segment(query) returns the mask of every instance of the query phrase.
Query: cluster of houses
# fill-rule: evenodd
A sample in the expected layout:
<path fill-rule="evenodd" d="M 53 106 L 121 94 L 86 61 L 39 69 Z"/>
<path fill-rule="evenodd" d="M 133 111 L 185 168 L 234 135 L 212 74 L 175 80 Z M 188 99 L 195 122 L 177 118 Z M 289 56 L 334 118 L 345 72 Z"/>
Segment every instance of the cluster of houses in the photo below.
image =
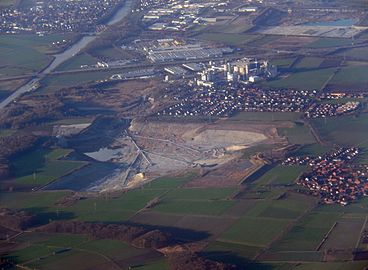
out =
<path fill-rule="evenodd" d="M 325 103 L 318 104 L 314 104 L 310 107 L 308 109 L 305 113 L 305 116 L 309 118 L 321 118 L 337 116 L 344 114 L 350 113 L 358 109 L 360 105 L 360 102 L 352 101 L 350 101 L 343 104 Z"/>
<path fill-rule="evenodd" d="M 182 96 L 183 92 L 179 92 L 179 95 L 174 98 L 180 102 L 165 109 L 157 113 L 157 115 L 166 115 L 178 117 L 195 116 L 211 116 L 224 117 L 233 115 L 236 112 L 243 110 L 244 106 L 244 95 L 233 87 L 229 86 L 219 89 L 214 89 L 199 87 L 191 90 L 189 95 Z"/>
<path fill-rule="evenodd" d="M 118 0 L 106 0 L 102 1 L 92 0 L 68 1 L 64 0 L 50 0 L 48 1 L 38 1 L 33 5 L 28 5 L 19 8 L 13 7 L 0 9 L 0 18 L 1 22 L 0 27 L 0 33 L 11 33 L 13 34 L 25 32 L 36 33 L 61 32 L 72 32 L 95 31 L 97 26 L 101 21 L 104 18 L 112 13 L 119 2 Z"/>
<path fill-rule="evenodd" d="M 283 165 L 308 165 L 311 169 L 301 176 L 298 181 L 298 184 L 306 188 L 315 195 L 319 195 L 323 203 L 330 204 L 335 203 L 343 205 L 353 202 L 362 197 L 368 195 L 368 178 L 367 180 L 368 166 L 354 165 L 350 162 L 359 155 L 359 149 L 355 147 L 350 147 L 348 148 L 340 148 L 335 150 L 328 154 L 314 158 L 312 157 L 288 157 L 283 163 Z"/>
<path fill-rule="evenodd" d="M 316 91 L 312 90 L 305 90 L 283 89 L 271 90 L 273 89 L 265 89 L 256 87 L 252 87 L 245 90 L 244 101 L 245 99 L 244 107 L 244 111 L 265 112 L 299 112 L 304 111 L 316 96 Z"/>
<path fill-rule="evenodd" d="M 335 91 L 337 92 L 325 92 L 320 94 L 319 99 L 322 100 L 332 100 L 351 99 L 360 99 L 366 97 L 366 94 L 364 93 L 360 93 L 350 92 L 352 93 L 346 92 L 341 92 Z"/>
<path fill-rule="evenodd" d="M 178 91 L 174 99 L 180 102 L 162 110 L 156 115 L 167 115 L 176 117 L 197 116 L 212 116 L 223 117 L 230 116 L 239 111 L 258 112 L 297 112 L 304 111 L 309 105 L 316 95 L 316 91 L 285 89 L 279 90 L 266 89 L 252 86 L 241 86 L 231 83 L 224 83 L 211 88 L 198 86 L 184 87 Z"/>
<path fill-rule="evenodd" d="M 143 17 L 143 23 L 147 25 L 149 30 L 158 31 L 185 31 L 197 25 L 205 25 L 213 23 L 216 23 L 217 19 L 216 17 L 203 16 L 203 12 L 209 9 L 216 11 L 220 9 L 223 10 L 227 5 L 228 1 L 219 0 L 205 1 L 204 0 L 194 1 L 179 0 L 173 1 L 155 0 L 157 1 L 147 0 L 140 0 L 140 11 L 144 11 L 145 15 Z"/>

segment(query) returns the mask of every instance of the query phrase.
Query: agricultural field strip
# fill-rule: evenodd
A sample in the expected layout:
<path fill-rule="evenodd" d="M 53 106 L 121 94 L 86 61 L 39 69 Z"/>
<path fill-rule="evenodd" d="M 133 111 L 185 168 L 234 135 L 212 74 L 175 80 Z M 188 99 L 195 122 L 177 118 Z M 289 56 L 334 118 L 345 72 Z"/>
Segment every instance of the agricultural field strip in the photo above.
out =
<path fill-rule="evenodd" d="M 266 249 L 256 256 L 257 257 L 270 248 L 275 243 L 279 240 L 290 231 L 293 226 L 297 224 L 300 220 L 312 210 L 313 210 L 313 207 L 310 208 L 308 208 L 303 212 L 301 213 L 299 217 L 295 219 L 285 218 L 274 218 L 255 216 L 256 217 L 250 216 L 250 217 L 261 220 L 266 220 L 272 222 L 272 220 L 286 220 L 290 221 L 285 228 L 280 231 L 267 245 L 254 245 L 254 243 L 250 242 L 235 241 L 222 238 L 221 237 L 216 240 L 218 241 L 239 244 L 264 248 Z M 247 214 L 245 214 L 244 218 L 247 218 Z"/>
<path fill-rule="evenodd" d="M 91 254 L 92 255 L 96 255 L 101 257 L 106 260 L 106 261 L 111 263 L 118 269 L 122 269 L 114 260 L 106 255 L 96 251 L 93 251 L 86 249 L 75 247 L 73 247 L 72 250 L 80 251 Z M 41 257 L 35 258 L 28 261 L 22 262 L 21 265 L 26 265 L 38 260 L 42 257 L 44 259 L 51 256 L 54 256 L 54 254 L 55 251 L 50 253 L 42 255 Z M 69 247 L 56 246 L 52 245 L 48 245 L 45 247 L 50 248 L 56 248 L 58 249 L 67 248 Z M 45 245 L 39 244 L 32 244 L 32 246 L 43 246 Z"/>
<path fill-rule="evenodd" d="M 273 246 L 271 252 L 280 252 L 289 251 L 289 246 L 292 250 L 301 252 L 308 251 L 315 251 L 321 242 L 333 225 L 335 223 L 327 224 L 323 219 L 324 214 L 320 212 L 315 212 L 316 209 L 312 209 L 304 215 L 299 218 L 294 227 L 290 229 L 288 234 Z M 305 233 L 309 230 L 319 230 L 320 235 L 318 239 L 311 239 L 309 240 L 304 237 L 306 237 Z M 295 232 L 294 228 L 298 229 L 302 227 L 304 231 L 300 232 Z M 334 215 L 336 220 L 338 217 L 338 215 Z M 306 243 L 310 247 L 305 248 Z M 285 243 L 284 239 L 287 239 L 287 242 Z M 331 214 L 330 212 L 325 214 Z M 323 216 L 317 216 L 321 214 Z M 318 206 L 315 207 L 318 208 Z M 289 237 L 292 236 L 292 238 Z"/>
<path fill-rule="evenodd" d="M 287 227 L 287 228 L 280 232 L 280 233 L 274 240 L 269 243 L 267 248 L 262 252 L 256 256 L 256 258 L 260 256 L 261 254 L 266 252 L 270 250 L 271 249 L 273 245 L 277 244 L 277 242 L 281 240 L 295 225 L 314 209 L 313 205 L 312 207 L 308 209 L 308 208 L 297 218 L 291 221 Z"/>
<path fill-rule="evenodd" d="M 17 174 L 16 176 L 16 180 L 18 183 L 27 184 L 35 183 L 38 187 L 37 188 L 39 189 L 56 180 L 61 177 L 66 175 L 87 165 L 89 163 L 84 161 L 65 160 L 61 160 L 73 151 L 72 150 L 64 149 L 55 149 L 49 152 L 45 150 L 31 152 L 21 158 L 17 158 L 11 162 L 15 166 Z"/>
<path fill-rule="evenodd" d="M 92 249 L 96 243 L 99 245 L 103 245 L 104 240 L 86 239 L 88 238 L 78 240 L 79 235 L 67 235 L 57 235 L 56 238 L 60 241 L 63 237 L 67 237 L 66 240 L 68 243 L 69 237 L 77 239 L 75 242 L 70 245 L 59 245 L 54 243 L 53 238 L 51 238 L 51 243 L 49 243 L 49 240 L 39 242 L 31 242 L 29 248 L 34 247 L 41 247 L 41 248 L 45 247 L 48 249 L 52 248 L 53 252 L 52 253 L 44 254 L 40 254 L 40 257 L 34 258 L 27 261 L 21 262 L 22 265 L 26 265 L 31 263 L 41 258 L 46 259 L 44 258 L 52 256 L 58 254 L 57 251 L 63 251 L 59 254 L 65 254 L 63 250 L 66 252 L 73 251 L 79 251 L 90 254 L 97 255 L 113 265 L 117 269 L 123 269 L 115 262 L 114 256 L 110 256 L 104 252 L 98 250 L 100 249 Z M 92 243 L 91 247 L 87 246 Z M 32 232 L 27 234 L 33 234 Z M 111 241 L 110 239 L 105 241 Z M 21 240 L 19 241 L 24 242 L 24 241 Z"/>
<path fill-rule="evenodd" d="M 359 236 L 356 243 L 355 248 L 357 249 L 359 246 L 361 241 L 361 237 L 363 234 L 365 228 L 366 228 L 368 220 L 368 215 L 366 215 L 365 218 L 364 222 L 360 231 Z"/>

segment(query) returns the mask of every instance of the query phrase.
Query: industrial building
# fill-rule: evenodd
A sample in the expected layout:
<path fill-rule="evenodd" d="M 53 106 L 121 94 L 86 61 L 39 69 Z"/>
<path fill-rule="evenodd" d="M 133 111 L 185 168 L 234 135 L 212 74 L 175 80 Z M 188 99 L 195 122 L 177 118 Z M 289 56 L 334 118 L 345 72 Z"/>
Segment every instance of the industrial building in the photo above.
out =
<path fill-rule="evenodd" d="M 149 50 L 147 56 L 148 59 L 153 62 L 168 62 L 180 60 L 192 60 L 210 58 L 215 58 L 222 57 L 226 53 L 231 53 L 233 50 L 229 48 L 207 48 L 203 47 L 199 44 L 188 44 L 186 45 L 170 46 L 166 46 L 156 47 Z"/>
<path fill-rule="evenodd" d="M 232 82 L 255 83 L 265 78 L 273 78 L 277 76 L 277 67 L 264 60 L 263 61 L 259 61 L 256 59 L 243 58 L 234 62 L 230 62 L 220 65 L 212 64 L 207 68 L 200 73 L 199 74 L 199 78 L 197 81 L 197 85 L 213 86 L 213 83 L 225 81 Z"/>

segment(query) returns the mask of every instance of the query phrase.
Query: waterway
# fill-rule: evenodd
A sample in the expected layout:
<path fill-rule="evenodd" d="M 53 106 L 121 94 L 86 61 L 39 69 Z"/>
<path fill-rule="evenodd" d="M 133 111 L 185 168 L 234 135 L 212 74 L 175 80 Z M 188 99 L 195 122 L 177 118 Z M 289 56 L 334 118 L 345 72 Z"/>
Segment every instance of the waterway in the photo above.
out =
<path fill-rule="evenodd" d="M 33 79 L 24 85 L 19 88 L 4 100 L 0 102 L 0 111 L 23 94 L 30 91 L 34 90 L 36 86 L 42 79 L 53 71 L 62 63 L 68 60 L 77 54 L 88 45 L 98 37 L 98 35 L 90 35 L 88 36 L 84 36 L 71 46 L 61 53 L 54 55 L 54 59 L 48 67 L 39 73 L 38 77 Z M 107 25 L 112 25 L 122 20 L 127 17 L 130 13 L 132 8 L 133 0 L 126 0 L 124 3 L 111 18 L 107 23 Z"/>

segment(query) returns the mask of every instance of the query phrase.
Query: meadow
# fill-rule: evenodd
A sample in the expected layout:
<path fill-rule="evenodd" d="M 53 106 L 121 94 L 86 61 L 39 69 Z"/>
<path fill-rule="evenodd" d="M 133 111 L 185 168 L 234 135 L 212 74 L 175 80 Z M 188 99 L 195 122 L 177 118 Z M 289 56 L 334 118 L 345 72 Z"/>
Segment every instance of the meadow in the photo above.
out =
<path fill-rule="evenodd" d="M 365 63 L 357 65 L 349 65 L 342 67 L 332 79 L 327 86 L 330 89 L 344 89 L 349 90 L 353 89 L 360 90 L 365 90 L 368 83 L 368 79 L 367 75 L 368 69 L 368 65 Z"/>
<path fill-rule="evenodd" d="M 50 150 L 41 148 L 29 152 L 17 157 L 12 160 L 12 166 L 15 173 L 16 181 L 17 184 L 32 186 L 42 186 L 47 184 L 75 170 L 79 169 L 88 164 L 87 162 L 81 161 L 60 160 L 61 158 L 66 156 L 72 152 L 71 150 L 63 149 L 58 149 Z"/>
<path fill-rule="evenodd" d="M 219 42 L 230 45 L 240 45 L 252 42 L 260 38 L 260 36 L 256 35 L 245 34 L 239 33 L 222 33 L 210 32 L 206 32 L 200 34 L 195 37 L 202 40 L 212 41 L 215 42 Z"/>
<path fill-rule="evenodd" d="M 15 76 L 19 75 L 32 74 L 38 72 L 47 66 L 51 62 L 53 58 L 50 54 L 55 53 L 60 49 L 53 47 L 52 43 L 55 42 L 64 40 L 74 40 L 76 35 L 68 34 L 53 34 L 42 36 L 27 34 L 22 34 L 20 35 L 0 35 L 0 57 L 2 60 L 2 68 L 0 68 L 0 77 Z"/>
<path fill-rule="evenodd" d="M 225 120 L 229 122 L 236 121 L 245 121 L 266 122 L 290 121 L 294 121 L 298 120 L 301 114 L 300 113 L 288 112 L 239 112 L 227 120 Z"/>
<path fill-rule="evenodd" d="M 259 186 L 263 186 L 284 185 L 289 185 L 294 183 L 297 179 L 300 174 L 305 170 L 305 166 L 283 166 L 279 165 L 281 166 L 276 166 L 266 172 L 262 175 L 255 181 L 252 184 Z"/>
<path fill-rule="evenodd" d="M 305 125 L 301 123 L 297 123 L 296 125 L 295 122 L 291 128 L 278 128 L 278 133 L 282 136 L 286 136 L 288 139 L 289 143 L 294 144 L 298 144 L 303 145 L 316 143 L 316 141 L 312 133 L 309 128 Z"/>
<path fill-rule="evenodd" d="M 324 58 L 312 57 L 305 57 L 301 59 L 297 64 L 293 66 L 293 68 L 300 69 L 308 69 L 317 68 L 321 65 L 324 60 Z"/>
<path fill-rule="evenodd" d="M 75 56 L 61 64 L 55 69 L 58 71 L 62 71 L 71 70 L 80 69 L 82 65 L 94 65 L 96 64 L 98 60 L 92 56 L 86 53 L 82 53 Z"/>
<path fill-rule="evenodd" d="M 287 76 L 261 83 L 264 86 L 274 88 L 292 88 L 304 90 L 309 90 L 313 89 L 315 90 L 319 90 L 323 87 L 330 77 L 334 74 L 335 68 L 328 68 L 326 69 L 318 69 L 314 70 L 293 72 L 288 75 Z"/>
<path fill-rule="evenodd" d="M 311 122 L 314 127 L 320 135 L 323 141 L 324 141 L 331 145 L 336 144 L 344 146 L 357 146 L 368 150 L 368 140 L 366 135 L 368 131 L 368 113 L 363 113 L 358 115 L 350 115 L 337 118 L 336 117 L 327 119 L 315 119 Z"/>
<path fill-rule="evenodd" d="M 65 269 L 65 265 L 73 268 L 71 269 L 91 269 L 91 267 L 96 267 L 99 269 L 116 269 L 116 267 L 124 267 L 130 262 L 134 265 L 135 257 L 139 256 L 141 259 L 147 256 L 149 262 L 152 252 L 149 250 L 135 248 L 121 241 L 102 239 L 97 240 L 88 238 L 87 236 L 64 234 L 55 235 L 51 234 L 31 233 L 27 233 L 17 238 L 19 242 L 23 243 L 26 247 L 12 253 L 8 256 L 17 258 L 17 262 L 27 267 L 38 269 Z M 160 261 L 161 266 L 166 264 Z"/>

